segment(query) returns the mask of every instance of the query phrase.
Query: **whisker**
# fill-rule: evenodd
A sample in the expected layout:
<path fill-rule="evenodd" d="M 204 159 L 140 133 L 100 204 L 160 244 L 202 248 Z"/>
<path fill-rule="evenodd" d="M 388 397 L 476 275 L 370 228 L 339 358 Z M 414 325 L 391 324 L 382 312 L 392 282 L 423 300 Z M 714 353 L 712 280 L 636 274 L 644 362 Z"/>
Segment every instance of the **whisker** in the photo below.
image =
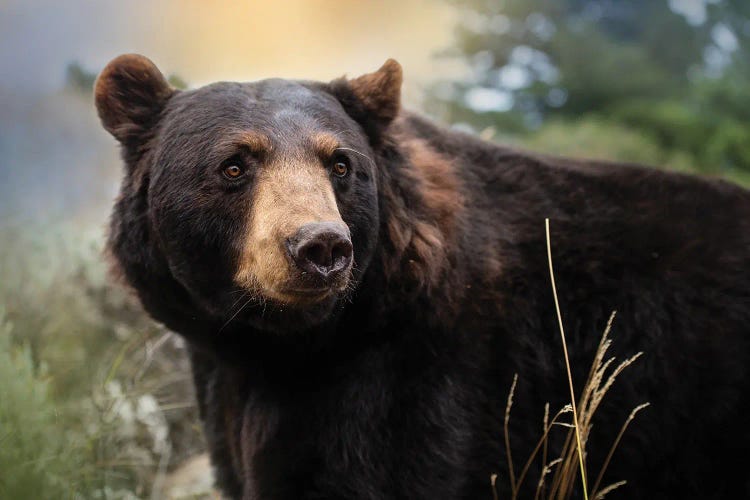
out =
<path fill-rule="evenodd" d="M 357 266 L 356 262 L 354 262 L 350 271 L 350 278 L 346 286 L 340 293 L 339 297 L 340 299 L 349 303 L 353 303 L 353 294 L 356 288 L 356 285 L 353 279 L 352 280 L 353 276 L 357 270 Z"/>
<path fill-rule="evenodd" d="M 371 162 L 374 165 L 374 161 L 368 156 L 363 153 L 352 148 L 344 147 L 339 147 L 334 150 L 334 151 L 343 150 L 350 151 L 359 155 L 365 158 Z"/>
<path fill-rule="evenodd" d="M 254 300 L 254 296 L 250 296 L 250 298 L 227 320 L 219 330 L 218 333 L 221 333 L 229 324 L 232 320 L 236 318 L 243 309 Z"/>
<path fill-rule="evenodd" d="M 242 291 L 246 292 L 239 296 L 239 298 L 235 300 L 235 302 L 227 309 L 229 310 L 233 309 L 237 304 L 247 296 L 248 290 L 244 290 Z"/>

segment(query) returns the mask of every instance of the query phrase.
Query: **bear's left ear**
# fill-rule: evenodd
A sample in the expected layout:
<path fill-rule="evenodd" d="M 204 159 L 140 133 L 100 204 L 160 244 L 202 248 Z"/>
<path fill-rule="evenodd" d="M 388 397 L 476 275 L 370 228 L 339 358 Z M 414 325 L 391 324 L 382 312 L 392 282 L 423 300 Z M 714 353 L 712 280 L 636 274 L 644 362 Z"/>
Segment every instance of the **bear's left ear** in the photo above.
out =
<path fill-rule="evenodd" d="M 97 111 L 103 126 L 109 132 L 122 144 L 128 146 L 137 145 L 143 138 L 158 122 L 162 111 L 168 100 L 176 91 L 167 81 L 157 67 L 146 57 L 136 54 L 125 54 L 114 59 L 104 68 L 96 80 L 94 92 Z"/>
<path fill-rule="evenodd" d="M 401 65 L 393 59 L 388 59 L 377 71 L 363 75 L 353 79 L 340 78 L 331 82 L 330 87 L 332 92 L 342 104 L 348 114 L 361 124 L 370 135 L 377 135 L 389 125 L 398 114 L 401 106 L 401 87 L 403 78 Z"/>

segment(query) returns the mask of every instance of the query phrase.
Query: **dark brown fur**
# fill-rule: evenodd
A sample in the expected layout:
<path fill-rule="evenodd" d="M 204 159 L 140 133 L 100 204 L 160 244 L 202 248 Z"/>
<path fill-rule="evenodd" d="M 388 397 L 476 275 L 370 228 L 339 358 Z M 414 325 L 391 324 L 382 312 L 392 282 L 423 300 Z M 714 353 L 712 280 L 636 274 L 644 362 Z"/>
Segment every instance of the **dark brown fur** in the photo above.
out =
<path fill-rule="evenodd" d="M 198 400 L 219 485 L 228 497 L 250 499 L 491 499 L 490 474 L 499 474 L 498 490 L 502 499 L 510 496 L 502 428 L 507 394 L 515 374 L 519 375 L 509 427 L 513 457 L 522 463 L 540 438 L 545 402 L 554 411 L 568 402 L 569 391 L 547 265 L 544 219 L 550 218 L 556 278 L 576 390 L 581 388 L 610 312 L 617 309 L 611 354 L 621 359 L 643 350 L 644 355 L 611 387 L 595 416 L 586 459 L 589 471 L 598 471 L 623 422 L 636 404 L 651 403 L 627 428 L 602 483 L 629 481 L 606 498 L 745 498 L 750 494 L 741 459 L 750 443 L 746 422 L 750 404 L 750 193 L 736 185 L 633 165 L 555 158 L 507 148 L 444 128 L 400 108 L 401 67 L 392 60 L 372 74 L 325 83 L 270 80 L 244 84 L 223 82 L 192 91 L 172 91 L 154 65 L 137 55 L 117 58 L 99 77 L 96 102 L 104 125 L 122 144 L 126 173 L 112 216 L 108 248 L 151 316 L 188 339 Z M 306 278 L 284 252 L 285 231 L 248 245 L 247 236 L 257 229 L 258 186 L 290 186 L 267 204 L 274 227 L 294 212 L 286 233 L 304 223 L 332 190 L 337 212 L 350 232 L 354 261 L 344 291 L 289 303 L 272 295 L 265 271 L 294 284 Z M 274 252 L 272 268 L 249 271 L 251 286 L 236 279 L 243 258 L 261 259 Z M 221 177 L 221 167 L 229 160 L 249 167 L 239 183 Z M 534 461 L 520 498 L 531 498 L 543 463 Z M 568 429 L 552 429 L 548 457 L 555 456 Z M 330 166 L 345 160 L 349 174 L 337 177 Z M 308 190 L 295 183 L 315 177 Z"/>

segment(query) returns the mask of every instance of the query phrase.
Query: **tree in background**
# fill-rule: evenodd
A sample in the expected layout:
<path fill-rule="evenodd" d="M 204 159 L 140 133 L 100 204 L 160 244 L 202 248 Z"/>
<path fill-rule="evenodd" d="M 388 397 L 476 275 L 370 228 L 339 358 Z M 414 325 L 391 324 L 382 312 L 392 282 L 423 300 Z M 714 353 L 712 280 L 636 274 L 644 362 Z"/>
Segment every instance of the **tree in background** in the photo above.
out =
<path fill-rule="evenodd" d="M 455 46 L 442 56 L 464 58 L 471 71 L 467 80 L 439 82 L 430 89 L 427 110 L 451 122 L 461 122 L 480 130 L 491 126 L 502 131 L 502 139 L 516 137 L 533 144 L 538 136 L 553 136 L 553 152 L 584 154 L 588 152 L 574 144 L 564 147 L 563 131 L 581 128 L 594 132 L 605 143 L 617 144 L 617 136 L 625 129 L 637 133 L 654 153 L 649 161 L 677 166 L 692 166 L 708 172 L 750 176 L 750 2 L 742 0 L 570 0 L 451 0 L 459 12 Z M 642 162 L 642 145 L 634 144 L 632 154 L 625 150 L 609 156 Z"/>

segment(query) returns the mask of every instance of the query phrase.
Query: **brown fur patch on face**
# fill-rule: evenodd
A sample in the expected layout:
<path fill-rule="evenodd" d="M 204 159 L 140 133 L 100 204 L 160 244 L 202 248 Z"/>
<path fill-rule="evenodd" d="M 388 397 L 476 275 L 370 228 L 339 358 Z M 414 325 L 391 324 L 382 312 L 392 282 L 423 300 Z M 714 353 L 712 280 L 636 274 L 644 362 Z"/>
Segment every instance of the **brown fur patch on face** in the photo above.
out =
<path fill-rule="evenodd" d="M 261 159 L 274 151 L 272 140 L 267 135 L 254 131 L 244 131 L 238 132 L 228 131 L 225 133 L 221 134 L 221 138 L 217 143 L 208 161 L 214 163 L 219 163 L 223 161 L 227 158 L 237 154 L 239 150 L 246 149 Z"/>
<path fill-rule="evenodd" d="M 388 276 L 406 276 L 421 286 L 431 286 L 436 284 L 447 263 L 448 247 L 453 244 L 459 218 L 464 206 L 464 200 L 460 188 L 460 182 L 451 162 L 420 139 L 405 138 L 396 141 L 402 146 L 409 165 L 409 183 L 413 183 L 421 203 L 421 211 L 415 211 L 413 207 L 407 209 L 388 183 L 383 186 L 385 196 L 390 200 L 389 219 L 386 224 L 388 238 L 393 246 L 393 252 L 384 254 L 384 270 Z"/>
<path fill-rule="evenodd" d="M 311 147 L 323 158 L 330 158 L 340 146 L 339 140 L 333 135 L 325 133 L 319 133 L 311 138 Z"/>
<path fill-rule="evenodd" d="M 283 290 L 292 280 L 291 265 L 285 245 L 287 238 L 291 237 L 305 224 L 316 222 L 343 222 L 338 209 L 334 191 L 325 169 L 319 163 L 312 161 L 302 161 L 293 156 L 267 166 L 259 173 L 253 193 L 253 200 L 248 218 L 246 234 L 242 246 L 235 280 L 238 284 L 251 290 L 260 296 L 284 303 L 296 302 L 299 298 L 285 294 Z"/>
<path fill-rule="evenodd" d="M 273 148 L 272 142 L 266 135 L 253 131 L 243 131 L 235 136 L 233 139 L 237 144 L 245 145 L 250 148 L 251 151 L 256 152 L 270 152 Z"/>

